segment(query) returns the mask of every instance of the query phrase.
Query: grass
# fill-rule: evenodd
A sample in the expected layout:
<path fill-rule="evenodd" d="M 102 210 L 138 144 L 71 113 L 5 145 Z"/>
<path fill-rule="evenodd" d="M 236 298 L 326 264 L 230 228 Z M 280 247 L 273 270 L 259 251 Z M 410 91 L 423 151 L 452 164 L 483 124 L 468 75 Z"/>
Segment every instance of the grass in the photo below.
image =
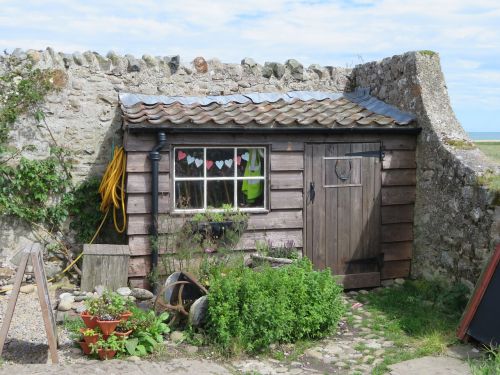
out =
<path fill-rule="evenodd" d="M 447 144 L 455 148 L 455 149 L 468 150 L 474 149 L 478 147 L 473 143 L 468 141 L 463 140 L 451 139 L 450 139 L 445 141 L 446 143 Z"/>
<path fill-rule="evenodd" d="M 393 342 L 394 346 L 387 349 L 382 363 L 375 367 L 373 374 L 382 374 L 387 372 L 389 365 L 410 359 L 433 354 L 442 354 L 448 346 L 456 343 L 455 331 L 467 301 L 465 287 L 461 286 L 445 287 L 442 282 L 434 281 L 407 281 L 404 285 L 383 289 L 379 292 L 365 295 L 358 295 L 359 300 L 366 303 L 365 308 L 372 313 L 373 329 L 380 331 L 386 339 Z"/>
<path fill-rule="evenodd" d="M 493 375 L 500 374 L 500 349 L 493 349 L 489 348 L 488 351 L 488 356 L 481 360 L 477 360 L 469 362 L 473 375 Z"/>
<path fill-rule="evenodd" d="M 495 142 L 493 141 L 486 141 L 482 142 L 479 142 L 475 143 L 478 148 L 486 155 L 492 160 L 500 163 L 500 141 Z"/>

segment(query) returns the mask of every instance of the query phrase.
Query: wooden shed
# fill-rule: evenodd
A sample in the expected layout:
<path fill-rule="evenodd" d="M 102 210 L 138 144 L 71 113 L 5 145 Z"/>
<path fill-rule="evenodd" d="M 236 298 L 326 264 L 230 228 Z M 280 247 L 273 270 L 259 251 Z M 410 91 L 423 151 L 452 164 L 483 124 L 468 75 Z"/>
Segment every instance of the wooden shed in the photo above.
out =
<path fill-rule="evenodd" d="M 417 136 L 420 130 L 413 116 L 370 96 L 365 88 L 349 93 L 313 92 L 261 93 L 201 97 L 171 97 L 121 93 L 119 99 L 123 114 L 124 144 L 127 155 L 127 211 L 130 254 L 129 277 L 131 285 L 142 285 L 151 265 L 151 235 L 163 228 L 152 225 L 156 214 L 189 214 L 228 203 L 250 213 L 248 228 L 238 244 L 238 249 L 252 251 L 257 240 L 270 240 L 278 244 L 291 240 L 319 269 L 330 267 L 335 274 L 342 275 L 345 288 L 359 288 L 379 285 L 381 280 L 409 276 L 412 253 L 413 209 L 415 198 L 416 168 L 415 152 Z M 153 182 L 155 173 L 158 177 L 157 192 Z"/>

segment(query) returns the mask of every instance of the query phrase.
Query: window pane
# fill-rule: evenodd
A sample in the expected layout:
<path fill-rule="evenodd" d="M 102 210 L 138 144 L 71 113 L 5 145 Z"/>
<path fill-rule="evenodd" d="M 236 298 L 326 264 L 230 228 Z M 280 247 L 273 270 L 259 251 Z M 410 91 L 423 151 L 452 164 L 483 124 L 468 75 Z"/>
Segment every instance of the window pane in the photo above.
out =
<path fill-rule="evenodd" d="M 252 178 L 247 180 L 238 180 L 238 207 L 241 208 L 264 208 L 264 196 L 265 192 L 264 187 L 264 179 L 259 179 L 253 180 Z"/>
<path fill-rule="evenodd" d="M 207 207 L 222 208 L 222 204 L 229 204 L 234 207 L 234 180 L 208 180 L 207 183 Z"/>
<path fill-rule="evenodd" d="M 204 157 L 202 148 L 175 148 L 175 177 L 203 177 L 204 173 Z"/>
<path fill-rule="evenodd" d="M 234 148 L 219 148 L 215 149 L 211 148 L 207 148 L 207 160 L 206 164 L 207 172 L 207 177 L 234 177 Z"/>
<path fill-rule="evenodd" d="M 176 209 L 188 209 L 203 208 L 203 181 L 178 181 L 175 183 Z"/>
<path fill-rule="evenodd" d="M 264 176 L 264 148 L 237 148 L 237 156 L 236 160 L 237 164 L 237 168 L 238 178 L 243 176 L 247 177 L 254 176 Z"/>

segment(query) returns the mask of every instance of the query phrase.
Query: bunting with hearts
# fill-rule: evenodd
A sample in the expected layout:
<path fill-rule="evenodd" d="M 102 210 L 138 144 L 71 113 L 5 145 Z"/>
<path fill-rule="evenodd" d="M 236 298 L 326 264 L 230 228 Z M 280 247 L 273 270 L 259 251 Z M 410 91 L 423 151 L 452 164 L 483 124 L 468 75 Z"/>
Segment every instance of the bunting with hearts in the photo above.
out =
<path fill-rule="evenodd" d="M 233 159 L 211 160 L 206 160 L 205 167 L 209 170 L 215 166 L 217 169 L 221 170 L 224 168 L 232 168 L 234 164 L 241 165 L 242 161 L 249 161 L 249 152 L 244 152 Z M 197 169 L 202 166 L 204 162 L 202 158 L 198 158 L 185 152 L 181 150 L 177 150 L 177 160 L 181 161 L 185 160 L 188 165 L 195 165 Z"/>

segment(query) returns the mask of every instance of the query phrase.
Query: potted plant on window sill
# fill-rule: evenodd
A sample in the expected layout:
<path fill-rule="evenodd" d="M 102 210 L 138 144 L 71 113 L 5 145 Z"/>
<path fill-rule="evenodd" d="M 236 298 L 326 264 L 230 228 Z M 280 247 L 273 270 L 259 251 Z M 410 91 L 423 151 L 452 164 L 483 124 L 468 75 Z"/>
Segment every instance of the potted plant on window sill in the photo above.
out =
<path fill-rule="evenodd" d="M 190 221 L 191 227 L 193 232 L 202 234 L 204 238 L 208 237 L 215 239 L 222 238 L 227 230 L 244 231 L 248 219 L 247 215 L 238 210 L 234 210 L 231 205 L 223 205 L 221 211 L 210 208 L 204 212 L 195 214 Z"/>

